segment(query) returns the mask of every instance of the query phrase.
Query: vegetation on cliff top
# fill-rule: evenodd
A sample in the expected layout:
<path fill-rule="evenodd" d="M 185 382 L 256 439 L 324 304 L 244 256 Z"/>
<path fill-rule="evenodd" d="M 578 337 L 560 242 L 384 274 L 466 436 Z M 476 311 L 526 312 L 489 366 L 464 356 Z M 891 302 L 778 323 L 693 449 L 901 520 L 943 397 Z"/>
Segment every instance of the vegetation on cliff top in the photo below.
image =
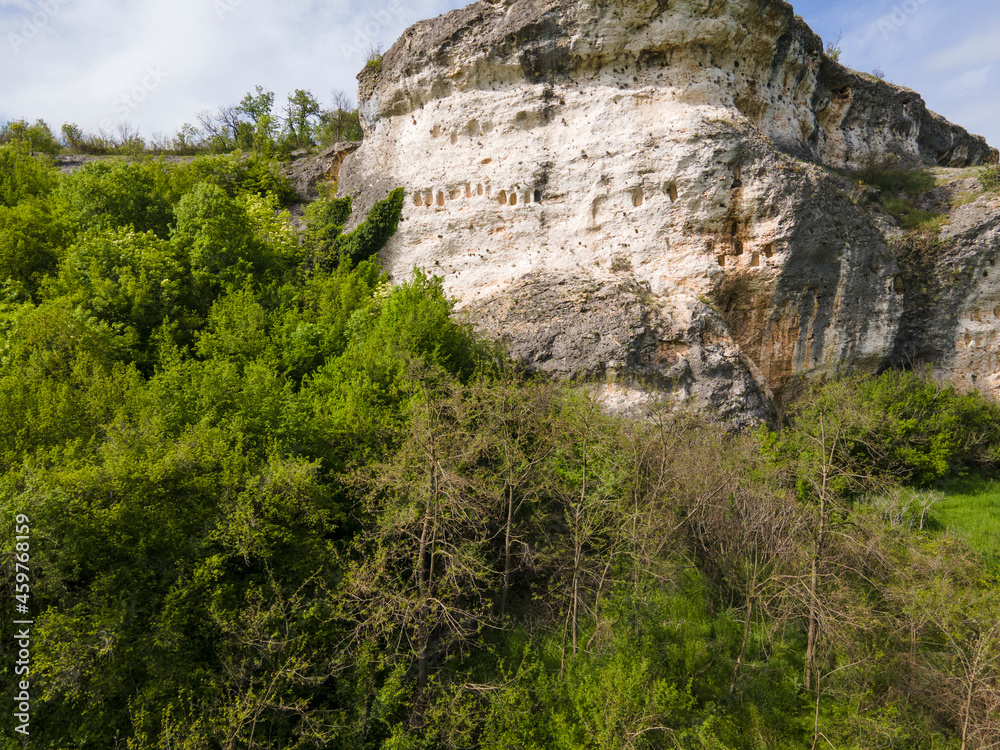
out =
<path fill-rule="evenodd" d="M 194 155 L 223 154 L 235 151 L 250 152 L 268 157 L 285 155 L 294 150 L 329 145 L 336 142 L 361 140 L 363 136 L 357 107 L 348 95 L 338 90 L 332 92 L 332 107 L 323 107 L 310 91 L 294 90 L 280 112 L 276 112 L 274 93 L 257 86 L 237 104 L 221 106 L 215 111 L 204 110 L 197 115 L 199 126 L 186 123 L 173 135 L 155 133 L 147 140 L 129 123 L 121 123 L 113 131 L 102 129 L 92 133 L 84 132 L 76 123 L 63 123 L 57 137 L 46 122 L 40 119 L 32 123 L 22 119 L 0 124 L 0 144 L 18 143 L 39 154 L 119 155 L 133 157 L 145 155 Z"/>
<path fill-rule="evenodd" d="M 1000 740 L 1000 606 L 996 540 L 975 530 L 996 527 L 995 484 L 979 487 L 1000 465 L 1000 407 L 912 372 L 820 384 L 790 409 L 782 429 L 731 435 L 695 415 L 654 410 L 639 423 L 609 417 L 577 389 L 523 375 L 453 318 L 439 281 L 419 274 L 391 289 L 375 255 L 400 218 L 401 192 L 394 192 L 347 235 L 350 201 L 325 198 L 309 207 L 301 235 L 280 210 L 281 179 L 244 171 L 228 156 L 177 166 L 154 163 L 91 165 L 64 176 L 17 144 L 0 147 L 0 544 L 3 562 L 0 696 L 11 706 L 15 689 L 9 612 L 22 595 L 33 619 L 31 737 L 22 743 L 10 711 L 0 714 L 1 748 L 538 748 L 987 748 Z M 16 514 L 30 518 L 30 596 L 17 590 L 14 565 Z"/>

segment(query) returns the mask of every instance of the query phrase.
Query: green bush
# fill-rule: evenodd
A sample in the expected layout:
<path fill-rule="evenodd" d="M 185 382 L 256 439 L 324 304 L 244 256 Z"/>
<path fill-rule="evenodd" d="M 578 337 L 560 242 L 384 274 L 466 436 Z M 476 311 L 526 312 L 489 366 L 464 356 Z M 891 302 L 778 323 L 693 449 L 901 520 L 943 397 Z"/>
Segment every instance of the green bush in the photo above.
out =
<path fill-rule="evenodd" d="M 122 161 L 90 162 L 61 181 L 56 198 L 73 222 L 81 228 L 95 228 L 106 229 L 130 227 L 139 232 L 154 231 L 158 237 L 167 238 L 173 217 L 171 197 L 167 192 L 158 166 L 154 163 L 127 163 Z"/>
<path fill-rule="evenodd" d="M 17 142 L 0 146 L 0 205 L 11 207 L 16 205 L 26 198 L 45 196 L 55 188 L 58 182 L 58 174 L 50 159 L 42 159 L 32 156 L 24 143 Z"/>
<path fill-rule="evenodd" d="M 784 447 L 778 453 L 796 454 L 801 443 L 804 452 L 813 435 L 818 435 L 825 418 L 827 435 L 836 427 L 837 442 L 834 460 L 843 479 L 885 478 L 924 487 L 940 478 L 973 469 L 989 469 L 1000 465 L 1000 406 L 975 392 L 960 393 L 951 385 L 935 381 L 928 375 L 911 371 L 888 370 L 877 377 L 853 377 L 818 385 L 794 409 L 792 423 L 777 439 Z"/>
<path fill-rule="evenodd" d="M 378 253 L 397 229 L 402 209 L 404 191 L 401 187 L 391 191 L 386 199 L 375 203 L 365 219 L 349 235 L 341 235 L 337 243 L 337 251 L 340 261 L 346 260 L 353 265 L 373 257 Z"/>
<path fill-rule="evenodd" d="M 68 233 L 59 221 L 52 216 L 43 201 L 23 201 L 12 208 L 0 205 L 0 281 L 13 280 L 22 284 L 32 294 L 44 275 L 54 271 Z"/>
<path fill-rule="evenodd" d="M 993 192 L 1000 192 L 1000 165 L 992 165 L 982 169 L 979 174 L 979 180 L 984 189 Z"/>
<path fill-rule="evenodd" d="M 937 182 L 934 176 L 928 169 L 905 169 L 898 167 L 898 160 L 887 159 L 873 164 L 854 173 L 854 178 L 895 196 L 901 193 L 914 196 L 932 189 Z"/>
<path fill-rule="evenodd" d="M 0 128 L 0 144 L 12 143 L 23 143 L 32 153 L 55 154 L 61 152 L 61 146 L 44 120 L 39 119 L 30 125 L 24 120 L 12 121 Z"/>

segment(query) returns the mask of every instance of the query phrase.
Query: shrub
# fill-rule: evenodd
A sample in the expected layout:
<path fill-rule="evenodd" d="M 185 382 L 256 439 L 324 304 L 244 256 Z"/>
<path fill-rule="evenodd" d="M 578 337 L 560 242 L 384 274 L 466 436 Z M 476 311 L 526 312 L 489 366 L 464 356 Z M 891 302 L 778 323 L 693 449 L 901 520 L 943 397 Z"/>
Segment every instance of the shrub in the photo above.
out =
<path fill-rule="evenodd" d="M 993 192 L 1000 192 L 1000 165 L 993 165 L 984 168 L 980 171 L 979 180 L 984 189 Z"/>
<path fill-rule="evenodd" d="M 0 205 L 14 206 L 28 197 L 46 195 L 57 185 L 58 175 L 48 158 L 38 158 L 31 156 L 26 145 L 16 142 L 0 146 Z"/>
<path fill-rule="evenodd" d="M 366 67 L 376 72 L 380 73 L 383 55 L 381 45 L 374 45 L 369 48 L 366 58 Z"/>
<path fill-rule="evenodd" d="M 62 181 L 58 196 L 69 215 L 79 226 L 105 229 L 130 226 L 139 232 L 154 231 L 161 239 L 167 236 L 173 215 L 170 204 L 155 169 L 146 164 L 129 164 L 122 162 L 92 162 Z"/>
<path fill-rule="evenodd" d="M 44 120 L 39 119 L 33 124 L 29 125 L 27 121 L 23 120 L 12 121 L 0 128 L 0 144 L 11 143 L 23 143 L 34 153 L 57 154 L 61 149 L 60 144 L 53 135 L 49 127 Z"/>
<path fill-rule="evenodd" d="M 863 169 L 854 173 L 854 178 L 860 181 L 878 188 L 883 191 L 895 195 L 902 193 L 912 196 L 917 195 L 933 188 L 936 183 L 935 177 L 926 169 L 906 169 L 900 168 L 898 158 L 886 157 L 882 159 L 874 161 Z"/>
<path fill-rule="evenodd" d="M 810 404 L 836 398 L 839 413 L 857 415 L 843 431 L 844 454 L 836 461 L 849 464 L 851 474 L 888 477 L 917 486 L 927 486 L 939 478 L 973 469 L 988 469 L 1000 465 L 1000 407 L 977 393 L 959 393 L 953 386 L 932 380 L 927 373 L 889 370 L 875 378 L 855 377 L 818 386 L 796 411 L 800 418 L 782 440 L 794 442 L 796 434 L 812 429 Z"/>

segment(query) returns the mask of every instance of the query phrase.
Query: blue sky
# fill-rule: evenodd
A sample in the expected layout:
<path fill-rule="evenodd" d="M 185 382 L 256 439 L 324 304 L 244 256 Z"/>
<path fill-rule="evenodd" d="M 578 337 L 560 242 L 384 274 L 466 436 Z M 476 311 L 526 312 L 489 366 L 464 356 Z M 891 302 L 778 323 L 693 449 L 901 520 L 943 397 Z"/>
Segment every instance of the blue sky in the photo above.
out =
<path fill-rule="evenodd" d="M 370 45 L 387 47 L 410 24 L 464 5 L 464 0 L 61 0 L 0 0 L 0 120 L 44 118 L 56 131 L 65 120 L 75 122 L 85 130 L 110 129 L 127 120 L 148 136 L 156 132 L 172 134 L 185 122 L 195 123 L 197 112 L 236 102 L 257 84 L 276 92 L 279 103 L 296 87 L 309 90 L 327 105 L 335 88 L 356 96 L 356 76 Z M 890 81 L 918 90 L 935 111 L 1000 145 L 1000 14 L 996 0 L 799 0 L 795 9 L 826 41 L 841 37 L 842 62 L 861 71 L 883 70 Z"/>

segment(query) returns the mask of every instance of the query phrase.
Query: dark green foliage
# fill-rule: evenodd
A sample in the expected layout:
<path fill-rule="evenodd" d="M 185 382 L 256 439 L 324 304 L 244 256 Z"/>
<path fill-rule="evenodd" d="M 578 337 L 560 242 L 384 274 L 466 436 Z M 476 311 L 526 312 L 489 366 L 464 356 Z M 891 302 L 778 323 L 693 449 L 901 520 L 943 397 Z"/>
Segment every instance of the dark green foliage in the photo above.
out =
<path fill-rule="evenodd" d="M 844 469 L 844 478 L 837 480 L 848 494 L 865 490 L 855 482 L 858 477 L 884 477 L 920 486 L 927 485 L 942 477 L 970 470 L 995 469 L 1000 461 L 1000 407 L 977 393 L 959 393 L 952 385 L 940 383 L 918 372 L 889 370 L 874 378 L 851 378 L 818 387 L 791 415 L 796 428 L 785 436 L 780 448 L 790 459 L 810 458 L 812 449 L 801 440 L 815 440 L 821 428 L 838 429 L 837 463 Z M 825 424 L 820 420 L 824 412 L 829 416 Z"/>
<path fill-rule="evenodd" d="M 404 193 L 402 187 L 391 191 L 387 198 L 375 203 L 365 220 L 358 225 L 350 234 L 342 236 L 338 244 L 339 259 L 349 261 L 352 265 L 373 257 L 396 231 L 401 213 Z"/>
<path fill-rule="evenodd" d="M 907 478 L 916 484 L 927 484 L 950 473 L 996 468 L 1000 462 L 1000 407 L 976 392 L 960 393 L 952 385 L 936 382 L 928 376 L 910 371 L 889 371 L 876 378 L 859 383 L 856 398 L 870 409 L 876 418 L 873 436 L 877 442 L 872 458 L 880 457 L 884 468 L 901 478 Z"/>
<path fill-rule="evenodd" d="M 52 216 L 44 201 L 26 200 L 13 207 L 0 206 L 0 279 L 16 282 L 29 292 L 33 293 L 44 275 L 54 271 L 60 254 L 60 249 L 66 240 L 67 231 L 61 222 Z"/>
<path fill-rule="evenodd" d="M 161 238 L 167 237 L 173 216 L 169 199 L 154 173 L 156 166 L 144 164 L 132 164 L 120 161 L 92 162 L 62 180 L 56 199 L 77 227 L 109 229 L 130 227 L 139 232 L 153 231 Z"/>
<path fill-rule="evenodd" d="M 332 264 L 329 259 L 336 258 L 337 243 L 343 228 L 351 213 L 351 197 L 343 198 L 321 198 L 309 205 L 304 211 L 303 219 L 307 227 L 307 232 L 305 241 L 314 263 L 329 268 Z"/>
<path fill-rule="evenodd" d="M 314 264 L 320 267 L 329 269 L 340 263 L 354 265 L 373 258 L 397 229 L 402 209 L 403 189 L 399 188 L 390 192 L 386 199 L 375 203 L 365 219 L 349 234 L 341 234 L 351 210 L 351 198 L 335 199 L 321 199 L 310 206 L 304 217 L 308 227 L 307 239 Z"/>

